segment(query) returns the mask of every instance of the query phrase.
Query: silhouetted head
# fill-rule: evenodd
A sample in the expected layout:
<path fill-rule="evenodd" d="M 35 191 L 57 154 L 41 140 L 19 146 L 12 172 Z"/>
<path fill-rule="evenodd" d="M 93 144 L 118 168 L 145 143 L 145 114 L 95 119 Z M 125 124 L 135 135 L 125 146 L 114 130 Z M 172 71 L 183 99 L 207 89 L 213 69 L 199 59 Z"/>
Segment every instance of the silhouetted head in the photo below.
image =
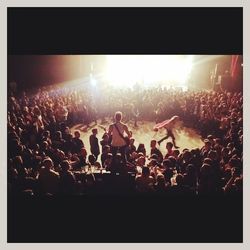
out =
<path fill-rule="evenodd" d="M 95 136 L 98 132 L 98 131 L 95 127 L 93 130 L 92 128 L 92 132 Z"/>
<path fill-rule="evenodd" d="M 52 168 L 54 164 L 53 163 L 52 159 L 48 157 L 44 159 L 43 164 L 46 170 L 47 169 L 48 170 Z"/>
<path fill-rule="evenodd" d="M 171 142 L 167 142 L 166 145 L 167 150 L 171 150 L 173 147 L 173 143 Z"/>
<path fill-rule="evenodd" d="M 116 119 L 114 120 L 118 122 L 122 120 L 122 112 L 118 111 L 115 113 L 115 117 L 114 118 Z"/>
<path fill-rule="evenodd" d="M 64 171 L 68 171 L 70 168 L 70 164 L 68 160 L 65 160 L 61 162 L 60 165 L 62 170 Z"/>
<path fill-rule="evenodd" d="M 76 130 L 74 134 L 76 138 L 80 138 L 81 134 L 80 135 L 80 131 Z"/>
<path fill-rule="evenodd" d="M 156 140 L 151 140 L 150 145 L 151 148 L 155 148 L 156 146 L 156 142 L 157 144 Z"/>
<path fill-rule="evenodd" d="M 95 163 L 96 159 L 97 158 L 93 155 L 89 155 L 88 158 L 89 163 L 92 165 Z"/>

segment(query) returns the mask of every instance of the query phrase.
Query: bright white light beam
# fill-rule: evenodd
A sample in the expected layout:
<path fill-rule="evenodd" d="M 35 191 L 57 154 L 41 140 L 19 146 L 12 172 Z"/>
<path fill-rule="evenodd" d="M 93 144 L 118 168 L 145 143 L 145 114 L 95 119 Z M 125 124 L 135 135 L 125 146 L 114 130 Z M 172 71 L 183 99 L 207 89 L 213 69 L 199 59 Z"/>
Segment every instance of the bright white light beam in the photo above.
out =
<path fill-rule="evenodd" d="M 149 86 L 160 82 L 166 86 L 174 85 L 179 86 L 186 86 L 188 77 L 192 69 L 192 65 L 193 55 L 182 56 L 184 55 L 107 55 L 107 60 L 105 76 L 106 74 L 106 80 L 111 84 L 116 87 L 131 87 L 137 82 L 142 82 L 145 86 Z"/>

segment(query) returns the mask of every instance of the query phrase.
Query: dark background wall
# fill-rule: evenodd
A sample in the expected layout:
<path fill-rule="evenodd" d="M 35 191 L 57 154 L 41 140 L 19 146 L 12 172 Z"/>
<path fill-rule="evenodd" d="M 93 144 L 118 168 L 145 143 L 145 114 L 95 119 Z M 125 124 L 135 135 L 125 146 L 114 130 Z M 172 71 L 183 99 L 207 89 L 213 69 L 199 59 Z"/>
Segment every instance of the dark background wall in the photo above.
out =
<path fill-rule="evenodd" d="M 211 72 L 215 70 L 216 65 L 217 63 L 217 70 L 215 82 L 219 80 L 219 76 L 223 76 L 227 70 L 230 75 L 230 69 L 231 65 L 232 55 L 213 55 L 215 56 L 209 55 L 210 56 L 204 55 L 195 55 L 193 63 L 193 69 L 191 74 L 190 85 L 195 87 L 199 87 L 204 89 L 212 89 L 213 87 L 211 80 Z M 225 86 L 232 90 L 241 91 L 243 90 L 243 69 L 242 65 L 243 61 L 243 56 L 239 56 L 239 60 L 237 62 L 237 70 L 236 77 L 225 83 Z"/>
<path fill-rule="evenodd" d="M 41 56 L 33 55 L 28 55 L 26 56 L 8 56 L 8 82 L 12 81 L 16 81 L 19 88 L 27 88 L 35 86 L 47 85 L 79 78 L 81 75 L 80 66 L 80 56 L 64 55 L 45 55 Z M 84 71 L 84 67 L 81 70 Z"/>

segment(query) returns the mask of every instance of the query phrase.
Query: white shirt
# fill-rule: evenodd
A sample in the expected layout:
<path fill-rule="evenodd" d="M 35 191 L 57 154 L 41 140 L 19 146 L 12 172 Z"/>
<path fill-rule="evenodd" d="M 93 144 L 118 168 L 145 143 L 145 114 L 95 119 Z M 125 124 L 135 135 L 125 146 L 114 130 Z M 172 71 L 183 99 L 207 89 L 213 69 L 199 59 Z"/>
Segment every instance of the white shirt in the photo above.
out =
<path fill-rule="evenodd" d="M 115 147 L 119 147 L 127 145 L 126 144 L 126 143 L 123 138 L 122 138 L 114 125 L 115 124 L 111 124 L 110 127 L 111 132 L 112 130 L 112 140 L 111 145 Z M 125 131 L 124 127 L 126 126 L 125 124 L 120 122 L 117 122 L 115 123 L 119 130 L 122 135 L 124 135 L 124 131 Z"/>

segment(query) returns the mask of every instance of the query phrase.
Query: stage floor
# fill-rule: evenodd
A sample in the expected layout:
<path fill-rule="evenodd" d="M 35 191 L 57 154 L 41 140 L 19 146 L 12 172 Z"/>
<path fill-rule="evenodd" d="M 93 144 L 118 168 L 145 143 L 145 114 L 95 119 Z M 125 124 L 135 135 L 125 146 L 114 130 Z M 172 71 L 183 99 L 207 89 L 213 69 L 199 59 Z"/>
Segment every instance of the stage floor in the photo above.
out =
<path fill-rule="evenodd" d="M 147 156 L 150 152 L 150 142 L 152 139 L 159 140 L 166 135 L 165 128 L 158 132 L 152 131 L 155 124 L 154 122 L 143 121 L 139 121 L 137 129 L 134 125 L 132 121 L 127 124 L 130 130 L 131 130 L 133 134 L 133 138 L 135 139 L 135 146 L 137 147 L 140 143 L 144 143 L 146 150 Z M 181 151 L 185 148 L 191 149 L 196 148 L 200 148 L 204 145 L 198 132 L 194 130 L 189 128 L 184 127 L 175 133 L 176 140 L 176 144 L 180 147 L 179 150 Z M 99 119 L 97 125 L 93 123 L 89 125 L 91 126 L 87 129 L 81 124 L 76 125 L 71 128 L 71 132 L 74 133 L 75 130 L 79 130 L 81 133 L 81 138 L 89 155 L 90 152 L 89 137 L 93 128 L 97 128 L 98 132 L 97 136 L 100 142 L 102 140 L 102 136 L 104 132 L 104 128 L 108 129 L 109 124 L 113 123 L 111 121 L 103 124 L 102 125 Z M 170 138 L 162 142 L 159 148 L 164 156 L 166 153 L 166 142 L 171 141 L 171 138 Z"/>

